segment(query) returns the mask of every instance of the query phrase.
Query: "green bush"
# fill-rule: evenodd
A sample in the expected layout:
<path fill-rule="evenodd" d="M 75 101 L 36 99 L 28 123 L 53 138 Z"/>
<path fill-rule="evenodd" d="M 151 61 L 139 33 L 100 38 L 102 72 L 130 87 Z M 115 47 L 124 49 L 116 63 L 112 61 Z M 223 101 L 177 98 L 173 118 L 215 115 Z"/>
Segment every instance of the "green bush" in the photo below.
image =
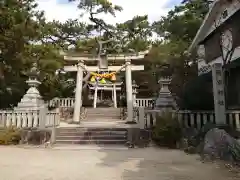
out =
<path fill-rule="evenodd" d="M 171 148 L 176 148 L 176 145 L 179 140 L 180 142 L 180 140 L 182 136 L 180 124 L 176 118 L 172 117 L 172 113 L 166 112 L 165 112 L 160 115 L 162 116 L 158 116 L 156 120 L 156 125 L 153 130 L 153 139 L 157 145 L 163 146 Z"/>
<path fill-rule="evenodd" d="M 13 145 L 19 144 L 20 140 L 21 140 L 21 136 L 20 132 L 17 128 L 11 127 L 3 129 L 0 132 L 0 145 L 10 145 L 15 144 Z"/>

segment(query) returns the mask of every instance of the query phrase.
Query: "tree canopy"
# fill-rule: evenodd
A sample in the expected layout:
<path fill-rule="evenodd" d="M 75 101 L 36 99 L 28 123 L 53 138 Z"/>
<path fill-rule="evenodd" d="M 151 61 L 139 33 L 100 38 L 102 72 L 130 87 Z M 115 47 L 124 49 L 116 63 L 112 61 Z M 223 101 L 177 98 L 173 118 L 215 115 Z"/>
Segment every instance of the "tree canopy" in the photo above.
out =
<path fill-rule="evenodd" d="M 25 81 L 28 77 L 28 72 L 33 62 L 37 62 L 40 73 L 39 79 L 42 83 L 40 87 L 41 93 L 45 99 L 50 99 L 54 97 L 64 97 L 71 96 L 73 92 L 73 88 L 67 79 L 75 77 L 70 74 L 56 76 L 55 71 L 63 66 L 63 60 L 59 53 L 61 51 L 73 50 L 74 51 L 96 54 L 97 43 L 96 40 L 104 40 L 111 39 L 107 45 L 108 53 L 116 53 L 137 52 L 145 50 L 151 45 L 152 47 L 149 54 L 145 58 L 146 65 L 146 70 L 141 73 L 133 76 L 139 85 L 146 83 L 149 88 L 147 92 L 152 94 L 157 92 L 158 87 L 157 83 L 159 76 L 168 75 L 173 76 L 172 91 L 180 98 L 185 85 L 188 81 L 196 76 L 196 67 L 187 65 L 190 59 L 195 57 L 190 57 L 185 52 L 193 39 L 208 9 L 208 3 L 204 0 L 186 1 L 170 10 L 167 15 L 163 17 L 151 24 L 148 19 L 148 15 L 142 16 L 137 16 L 125 22 L 116 24 L 109 24 L 97 15 L 104 13 L 111 16 L 115 16 L 117 12 L 122 12 L 122 7 L 113 4 L 107 0 L 80 0 L 78 6 L 79 9 L 89 16 L 90 23 L 86 23 L 80 19 L 70 19 L 64 23 L 57 21 L 47 22 L 44 13 L 37 10 L 37 4 L 35 0 L 4 0 L 0 5 L 1 9 L 0 14 L 0 85 L 0 108 L 5 108 L 15 105 L 20 99 L 24 93 L 27 87 Z M 152 38 L 157 34 L 158 38 Z M 145 76 L 138 76 L 141 74 Z"/>

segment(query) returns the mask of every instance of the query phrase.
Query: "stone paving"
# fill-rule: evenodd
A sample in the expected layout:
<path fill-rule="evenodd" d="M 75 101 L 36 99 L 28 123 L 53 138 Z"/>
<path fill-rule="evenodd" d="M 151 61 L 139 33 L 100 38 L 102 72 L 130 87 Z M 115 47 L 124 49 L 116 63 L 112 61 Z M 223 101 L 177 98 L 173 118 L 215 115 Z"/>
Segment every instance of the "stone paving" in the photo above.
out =
<path fill-rule="evenodd" d="M 114 149 L 109 150 L 100 148 L 96 149 L 92 148 L 85 148 L 80 149 L 71 147 L 67 148 L 60 147 L 51 149 L 29 148 L 9 147 L 0 147 L 0 179 L 3 180 L 204 180 L 237 180 L 236 174 L 234 174 L 225 169 L 218 167 L 213 164 L 205 164 L 197 160 L 197 156 L 193 156 L 187 155 L 180 151 L 174 150 L 167 150 L 154 148 L 136 149 L 132 149 L 128 150 L 124 149 Z"/>

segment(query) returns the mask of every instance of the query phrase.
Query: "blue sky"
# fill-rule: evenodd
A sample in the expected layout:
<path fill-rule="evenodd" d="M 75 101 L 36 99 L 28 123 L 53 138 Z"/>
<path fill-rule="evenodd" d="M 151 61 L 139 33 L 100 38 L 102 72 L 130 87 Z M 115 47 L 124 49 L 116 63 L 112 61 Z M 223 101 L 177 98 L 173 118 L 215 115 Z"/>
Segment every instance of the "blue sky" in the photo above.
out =
<path fill-rule="evenodd" d="M 183 1 L 181 0 L 168 0 L 164 6 L 166 8 L 172 8 L 177 5 L 178 5 Z M 65 0 L 61 0 L 59 1 L 63 1 Z"/>
<path fill-rule="evenodd" d="M 180 4 L 181 0 L 126 0 L 109 0 L 114 4 L 115 4 L 119 5 L 123 7 L 123 12 L 119 13 L 117 13 L 115 18 L 110 16 L 103 15 L 99 16 L 109 23 L 113 23 L 111 24 L 123 22 L 132 18 L 137 15 L 148 15 L 150 21 L 158 20 L 161 16 L 166 15 L 168 11 L 174 7 L 176 5 Z M 48 21 L 57 20 L 63 22 L 70 18 L 77 19 L 81 13 L 77 8 L 77 2 L 75 2 L 69 3 L 68 0 L 37 0 L 37 1 L 39 5 L 38 9 L 46 11 L 45 12 Z M 88 21 L 88 17 L 83 17 L 83 21 Z"/>
<path fill-rule="evenodd" d="M 170 8 L 174 6 L 175 5 L 179 4 L 181 1 L 182 0 L 170 0 L 166 2 L 165 7 L 167 8 L 171 7 Z M 60 4 L 65 4 L 69 3 L 69 0 L 57 0 L 57 3 Z"/>
<path fill-rule="evenodd" d="M 57 0 L 57 3 L 61 4 L 65 4 L 69 3 L 69 0 Z"/>

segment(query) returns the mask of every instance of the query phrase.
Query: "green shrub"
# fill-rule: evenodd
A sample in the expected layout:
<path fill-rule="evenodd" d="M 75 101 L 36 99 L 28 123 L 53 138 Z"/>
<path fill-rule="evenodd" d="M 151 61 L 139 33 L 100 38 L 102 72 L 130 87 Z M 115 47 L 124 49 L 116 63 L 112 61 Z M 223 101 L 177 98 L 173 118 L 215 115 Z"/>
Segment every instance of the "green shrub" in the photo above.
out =
<path fill-rule="evenodd" d="M 0 132 L 0 145 L 6 145 L 19 144 L 20 140 L 21 140 L 21 136 L 20 132 L 17 128 L 11 127 L 3 129 Z"/>
<path fill-rule="evenodd" d="M 161 114 L 163 115 L 157 117 L 156 121 L 156 125 L 153 130 L 153 139 L 157 145 L 163 146 L 171 148 L 176 148 L 176 145 L 179 140 L 180 142 L 180 140 L 182 136 L 180 124 L 176 118 L 172 117 L 172 113 L 166 112 L 165 112 Z"/>

